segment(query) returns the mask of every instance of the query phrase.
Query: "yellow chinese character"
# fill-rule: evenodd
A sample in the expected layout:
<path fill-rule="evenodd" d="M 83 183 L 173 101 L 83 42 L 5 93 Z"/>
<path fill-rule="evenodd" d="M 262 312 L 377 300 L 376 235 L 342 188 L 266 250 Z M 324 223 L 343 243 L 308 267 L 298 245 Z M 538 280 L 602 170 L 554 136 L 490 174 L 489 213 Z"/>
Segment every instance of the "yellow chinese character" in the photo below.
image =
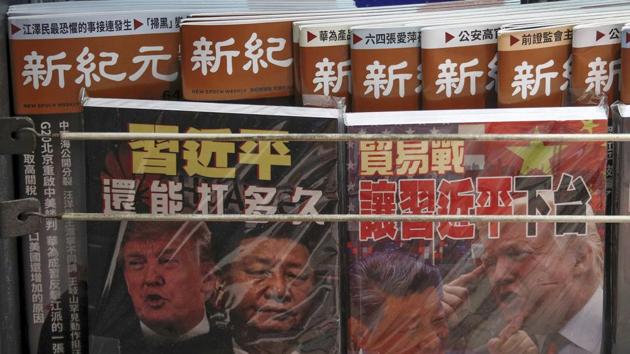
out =
<path fill-rule="evenodd" d="M 247 141 L 240 146 L 239 163 L 254 165 L 258 165 L 258 176 L 260 180 L 271 180 L 271 166 L 291 166 L 291 161 L 290 150 L 283 141 L 261 141 L 257 142 L 251 141 Z M 285 131 L 256 130 L 246 129 L 242 129 L 240 133 L 247 134 L 270 133 L 288 133 Z M 276 154 L 272 153 L 272 147 Z"/>
<path fill-rule="evenodd" d="M 428 141 L 398 141 L 397 146 L 396 169 L 397 175 L 414 175 L 427 173 L 429 169 Z"/>
<path fill-rule="evenodd" d="M 177 167 L 177 153 L 179 150 L 179 142 L 175 140 L 132 140 L 129 144 L 132 151 L 133 173 L 140 174 L 151 173 L 169 175 L 176 175 Z M 172 125 L 134 124 L 129 124 L 129 132 L 148 133 L 178 133 L 179 127 Z"/>
<path fill-rule="evenodd" d="M 228 156 L 231 153 L 235 153 L 235 142 L 195 141 L 186 141 L 183 145 L 183 157 L 186 162 L 183 168 L 189 176 L 198 175 L 216 178 L 235 178 L 235 168 L 227 166 L 229 161 Z M 200 133 L 231 134 L 230 129 L 203 129 L 189 128 L 186 133 Z"/>
<path fill-rule="evenodd" d="M 432 141 L 431 164 L 431 171 L 437 172 L 439 175 L 449 171 L 453 171 L 457 173 L 464 173 L 463 162 L 464 141 Z"/>
<path fill-rule="evenodd" d="M 393 175 L 393 141 L 361 141 L 360 146 L 360 166 L 361 164 L 360 175 L 365 176 L 377 175 L 386 176 Z"/>

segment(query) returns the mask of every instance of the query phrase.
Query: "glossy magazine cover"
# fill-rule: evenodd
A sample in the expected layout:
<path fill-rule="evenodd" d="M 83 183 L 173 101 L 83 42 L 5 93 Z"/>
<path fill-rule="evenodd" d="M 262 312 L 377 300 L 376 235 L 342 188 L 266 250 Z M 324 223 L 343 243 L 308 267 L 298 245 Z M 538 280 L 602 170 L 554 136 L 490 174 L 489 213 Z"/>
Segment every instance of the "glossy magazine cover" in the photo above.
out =
<path fill-rule="evenodd" d="M 89 224 L 90 281 L 89 285 L 91 349 L 97 352 L 109 353 L 337 353 L 340 347 L 339 262 L 339 232 L 336 224 L 306 223 L 131 222 L 96 222 Z M 283 141 L 219 141 L 130 140 L 87 142 L 88 170 L 88 211 L 109 213 L 128 212 L 155 214 L 244 214 L 261 215 L 284 214 L 334 214 L 338 212 L 338 143 L 314 143 Z M 89 99 L 85 107 L 86 131 L 210 133 L 335 133 L 338 128 L 337 110 L 156 101 Z"/>
<path fill-rule="evenodd" d="M 603 296 L 603 226 L 587 223 L 407 222 L 362 222 L 349 225 L 350 282 L 349 353 L 599 353 L 602 340 Z M 347 168 L 348 180 L 349 212 L 360 214 L 449 215 L 597 215 L 605 213 L 606 144 L 601 142 L 488 141 L 426 140 L 392 141 L 385 139 L 349 144 Z M 584 111 L 574 108 L 439 111 L 347 114 L 348 133 L 449 134 L 536 133 L 605 133 L 607 128 L 606 110 L 595 107 Z"/>

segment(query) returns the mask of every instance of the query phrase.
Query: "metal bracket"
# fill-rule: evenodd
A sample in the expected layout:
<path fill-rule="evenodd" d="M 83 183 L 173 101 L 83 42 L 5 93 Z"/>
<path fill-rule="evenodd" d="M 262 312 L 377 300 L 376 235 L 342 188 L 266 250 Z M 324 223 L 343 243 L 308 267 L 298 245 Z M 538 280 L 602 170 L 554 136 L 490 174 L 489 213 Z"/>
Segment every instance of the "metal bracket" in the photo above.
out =
<path fill-rule="evenodd" d="M 34 198 L 27 198 L 0 202 L 0 238 L 4 238 L 15 237 L 37 232 L 40 226 L 41 217 L 36 215 L 29 215 L 29 213 L 39 213 L 40 209 L 40 204 L 38 200 Z"/>
<path fill-rule="evenodd" d="M 36 135 L 37 133 L 34 129 L 34 123 L 29 117 L 2 117 L 0 120 L 0 154 L 8 154 L 15 155 L 32 153 L 35 149 L 36 145 Z"/>

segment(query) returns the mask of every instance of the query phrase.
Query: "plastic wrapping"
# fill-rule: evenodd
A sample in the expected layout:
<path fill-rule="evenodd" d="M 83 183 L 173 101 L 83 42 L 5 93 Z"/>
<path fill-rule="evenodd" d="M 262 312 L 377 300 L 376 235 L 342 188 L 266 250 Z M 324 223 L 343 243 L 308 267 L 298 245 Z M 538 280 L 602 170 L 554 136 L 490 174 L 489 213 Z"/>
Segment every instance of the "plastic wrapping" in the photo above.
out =
<path fill-rule="evenodd" d="M 348 226 L 351 249 L 350 269 L 349 353 L 599 353 L 602 342 L 604 298 L 603 291 L 604 227 L 590 223 L 520 223 L 416 222 L 365 222 Z M 488 215 L 599 215 L 605 211 L 605 189 L 606 145 L 601 143 L 532 142 L 420 141 L 392 142 L 384 139 L 351 144 L 348 151 L 349 211 L 361 214 Z M 607 128 L 606 110 L 600 108 L 562 108 L 558 109 L 515 109 L 347 114 L 348 132 L 386 133 L 605 133 Z"/>
<path fill-rule="evenodd" d="M 341 344 L 339 289 L 339 230 L 336 224 L 320 224 L 124 222 L 116 223 L 96 222 L 89 225 L 90 259 L 90 328 L 92 351 L 98 353 L 197 353 L 208 351 L 216 353 L 337 353 Z M 88 211 L 114 213 L 124 211 L 159 214 L 201 213 L 206 214 L 333 214 L 338 212 L 338 148 L 336 143 L 265 142 L 127 141 L 88 143 Z M 95 99 L 89 100 L 85 108 L 84 116 L 87 131 L 203 132 L 245 133 L 249 132 L 334 133 L 338 128 L 337 111 L 281 107 L 230 105 L 194 103 Z"/>

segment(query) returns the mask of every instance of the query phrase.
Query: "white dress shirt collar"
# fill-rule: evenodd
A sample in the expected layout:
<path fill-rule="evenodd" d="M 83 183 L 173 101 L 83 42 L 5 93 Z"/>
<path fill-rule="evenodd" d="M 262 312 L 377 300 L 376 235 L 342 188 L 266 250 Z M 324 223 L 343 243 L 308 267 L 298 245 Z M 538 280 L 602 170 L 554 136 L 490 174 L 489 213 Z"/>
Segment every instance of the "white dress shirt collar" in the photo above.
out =
<path fill-rule="evenodd" d="M 569 320 L 565 326 L 558 333 L 575 345 L 590 353 L 599 353 L 602 341 L 603 319 L 603 292 L 602 288 L 598 288 L 589 300 L 581 310 Z"/>
<path fill-rule="evenodd" d="M 168 337 L 162 335 L 154 331 L 141 321 L 140 322 L 141 330 L 145 338 L 155 342 L 173 342 L 185 340 L 190 339 L 197 336 L 207 334 L 210 330 L 210 325 L 208 320 L 206 316 L 203 316 L 202 320 L 194 327 L 190 330 L 184 334 L 176 338 Z"/>

